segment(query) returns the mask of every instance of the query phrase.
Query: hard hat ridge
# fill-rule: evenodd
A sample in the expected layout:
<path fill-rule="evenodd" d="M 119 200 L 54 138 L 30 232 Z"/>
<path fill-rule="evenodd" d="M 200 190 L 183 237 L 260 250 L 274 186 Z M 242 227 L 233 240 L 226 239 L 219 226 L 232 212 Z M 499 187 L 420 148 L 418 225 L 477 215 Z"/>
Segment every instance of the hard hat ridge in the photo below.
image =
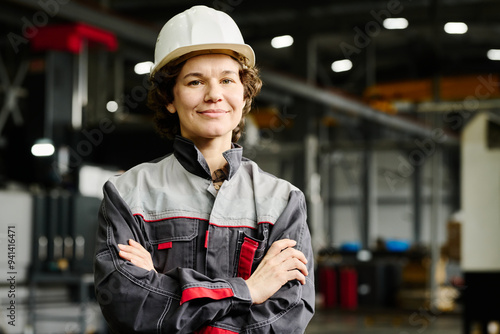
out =
<path fill-rule="evenodd" d="M 255 56 L 251 47 L 245 43 L 238 27 L 234 21 L 228 14 L 202 5 L 198 5 L 178 14 L 169 20 L 160 31 L 155 48 L 155 62 L 150 75 L 152 75 L 165 65 L 170 62 L 180 58 L 187 59 L 190 53 L 199 55 L 205 53 L 225 53 L 230 54 L 235 52 L 247 58 L 250 66 L 255 65 Z"/>

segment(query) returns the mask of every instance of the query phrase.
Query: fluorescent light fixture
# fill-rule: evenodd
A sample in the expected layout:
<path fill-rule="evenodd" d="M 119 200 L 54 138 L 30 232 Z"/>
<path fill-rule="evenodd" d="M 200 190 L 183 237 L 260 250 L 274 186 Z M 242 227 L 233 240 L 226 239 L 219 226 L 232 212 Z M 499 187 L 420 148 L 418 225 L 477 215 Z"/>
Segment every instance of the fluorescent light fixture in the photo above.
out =
<path fill-rule="evenodd" d="M 136 64 L 134 67 L 134 69 L 135 73 L 139 75 L 146 74 L 150 73 L 151 69 L 153 66 L 154 65 L 153 62 L 149 61 L 144 61 L 146 62 L 141 62 Z"/>
<path fill-rule="evenodd" d="M 350 70 L 352 67 L 352 62 L 348 59 L 344 59 L 342 60 L 338 60 L 333 62 L 331 66 L 331 67 L 334 72 L 344 72 Z"/>
<path fill-rule="evenodd" d="M 468 27 L 465 23 L 461 22 L 449 22 L 444 25 L 444 29 L 446 33 L 451 34 L 464 34 L 468 31 Z"/>
<path fill-rule="evenodd" d="M 496 61 L 499 61 L 500 59 L 500 49 L 490 49 L 487 53 L 487 55 L 488 59 Z"/>
<path fill-rule="evenodd" d="M 274 37 L 271 41 L 271 43 L 272 47 L 277 49 L 279 48 L 283 48 L 288 47 L 292 45 L 294 41 L 293 37 L 289 35 L 282 35 L 284 36 L 280 36 Z"/>
<path fill-rule="evenodd" d="M 31 152 L 34 156 L 38 157 L 42 157 L 51 156 L 55 153 L 55 148 L 50 139 L 38 139 L 32 147 Z"/>
<path fill-rule="evenodd" d="M 116 112 L 118 109 L 118 103 L 115 101 L 108 101 L 106 105 L 106 109 L 110 112 Z"/>
<path fill-rule="evenodd" d="M 384 29 L 385 28 L 391 30 L 402 29 L 406 29 L 408 26 L 408 20 L 404 18 L 386 18 L 383 22 Z"/>

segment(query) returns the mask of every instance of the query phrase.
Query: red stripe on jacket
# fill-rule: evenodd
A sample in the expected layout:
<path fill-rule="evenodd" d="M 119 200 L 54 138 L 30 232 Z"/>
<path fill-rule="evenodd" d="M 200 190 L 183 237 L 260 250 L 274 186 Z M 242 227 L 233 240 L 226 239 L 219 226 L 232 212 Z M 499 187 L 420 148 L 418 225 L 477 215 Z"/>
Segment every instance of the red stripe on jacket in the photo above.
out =
<path fill-rule="evenodd" d="M 236 334 L 239 332 L 235 332 L 228 330 L 210 326 L 206 326 L 201 329 L 194 332 L 196 334 Z"/>
<path fill-rule="evenodd" d="M 194 287 L 192 288 L 188 288 L 183 291 L 181 299 L 180 304 L 182 304 L 193 299 L 202 298 L 208 298 L 218 300 L 234 296 L 234 294 L 231 288 L 212 289 L 201 287 Z"/>

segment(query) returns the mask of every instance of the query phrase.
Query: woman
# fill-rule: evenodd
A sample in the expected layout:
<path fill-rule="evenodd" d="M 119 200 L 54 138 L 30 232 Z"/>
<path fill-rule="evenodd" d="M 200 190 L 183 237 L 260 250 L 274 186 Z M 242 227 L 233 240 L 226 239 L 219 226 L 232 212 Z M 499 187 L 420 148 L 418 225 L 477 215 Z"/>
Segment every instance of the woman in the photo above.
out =
<path fill-rule="evenodd" d="M 160 33 L 156 46 L 149 105 L 156 113 L 156 122 L 161 134 L 174 139 L 174 153 L 157 161 L 136 166 L 122 175 L 111 179 L 104 185 L 104 198 L 99 215 L 100 220 L 95 263 L 95 282 L 97 297 L 110 328 L 117 333 L 302 333 L 314 312 L 313 258 L 306 220 L 304 195 L 291 184 L 261 171 L 255 163 L 242 157 L 242 148 L 235 143 L 239 138 L 253 99 L 260 89 L 261 83 L 254 65 L 253 50 L 244 43 L 238 28 L 232 19 L 224 13 L 202 6 L 196 6 L 170 19 Z"/>

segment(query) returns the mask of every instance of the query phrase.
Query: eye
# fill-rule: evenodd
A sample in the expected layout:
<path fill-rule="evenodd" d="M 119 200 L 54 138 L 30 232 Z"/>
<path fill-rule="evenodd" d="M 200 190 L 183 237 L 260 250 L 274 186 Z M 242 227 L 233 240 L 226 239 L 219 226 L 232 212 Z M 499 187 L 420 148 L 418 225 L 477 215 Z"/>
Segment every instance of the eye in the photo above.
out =
<path fill-rule="evenodd" d="M 202 82 L 199 80 L 194 80 L 189 82 L 188 81 L 188 86 L 196 86 L 201 85 Z"/>
<path fill-rule="evenodd" d="M 222 79 L 221 82 L 221 83 L 225 84 L 229 84 L 234 82 L 234 80 L 229 78 L 224 78 L 226 79 Z"/>

